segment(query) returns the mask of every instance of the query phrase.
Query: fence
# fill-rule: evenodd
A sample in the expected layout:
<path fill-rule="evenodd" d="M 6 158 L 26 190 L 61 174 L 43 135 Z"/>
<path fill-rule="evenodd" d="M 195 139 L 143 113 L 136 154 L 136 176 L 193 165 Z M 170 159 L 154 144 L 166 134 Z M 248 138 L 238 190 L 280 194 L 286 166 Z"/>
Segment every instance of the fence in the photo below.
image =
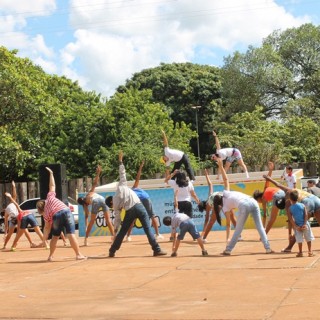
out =
<path fill-rule="evenodd" d="M 16 183 L 17 197 L 17 202 L 20 203 L 28 199 L 40 197 L 40 190 L 38 181 L 34 181 L 30 182 L 26 182 Z M 74 199 L 77 199 L 78 192 L 86 192 L 90 190 L 92 186 L 93 179 L 89 177 L 83 177 L 85 178 L 74 179 L 68 180 L 68 196 Z M 305 162 L 303 163 L 296 163 L 292 165 L 295 168 L 299 168 L 303 169 L 304 176 L 318 176 L 320 173 L 320 163 L 312 162 Z M 11 183 L 0 184 L 0 208 L 5 208 L 8 202 L 4 194 L 6 192 L 11 192 Z M 242 172 L 239 166 L 232 168 L 232 173 Z M 204 175 L 203 170 L 197 170 L 197 176 Z M 103 177 L 100 181 L 100 186 L 107 183 Z M 215 174 L 215 170 L 212 168 L 209 169 L 209 174 Z M 156 175 L 156 178 L 161 178 L 165 176 L 160 173 Z M 249 171 L 261 171 L 254 168 L 248 168 Z M 286 166 L 281 165 L 274 169 L 282 169 Z M 266 168 L 263 170 L 267 170 Z"/>

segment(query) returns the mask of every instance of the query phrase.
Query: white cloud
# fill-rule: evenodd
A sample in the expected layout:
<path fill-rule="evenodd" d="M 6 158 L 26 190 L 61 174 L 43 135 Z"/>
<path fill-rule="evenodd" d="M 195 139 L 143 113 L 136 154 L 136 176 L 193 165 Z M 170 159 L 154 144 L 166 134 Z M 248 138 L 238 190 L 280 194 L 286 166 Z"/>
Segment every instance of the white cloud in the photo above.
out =
<path fill-rule="evenodd" d="M 23 54 L 39 62 L 46 71 L 56 69 L 58 73 L 79 82 L 86 90 L 93 90 L 107 96 L 112 95 L 116 87 L 122 84 L 134 73 L 146 68 L 158 66 L 160 62 L 170 63 L 190 61 L 195 62 L 204 61 L 211 64 L 216 64 L 217 52 L 230 54 L 239 47 L 245 48 L 249 45 L 260 45 L 261 41 L 275 30 L 298 26 L 311 20 L 306 16 L 295 17 L 273 0 L 227 0 L 223 1 L 201 0 L 185 0 L 181 1 L 167 0 L 137 0 L 133 1 L 117 0 L 71 0 L 69 7 L 69 17 L 70 25 L 54 31 L 72 31 L 71 37 L 61 50 L 47 45 L 52 38 L 52 33 L 39 32 L 39 35 L 31 37 L 20 34 L 14 37 L 16 44 L 8 36 L 6 42 L 10 47 L 22 50 Z M 55 11 L 55 1 L 51 0 L 34 1 L 31 13 L 26 1 L 7 1 L 0 2 L 5 4 L 0 12 L 5 8 L 12 16 L 0 17 L 0 32 L 22 31 L 29 16 L 46 15 Z M 24 13 L 24 15 L 13 15 L 15 11 Z M 57 17 L 61 17 L 62 12 L 58 12 Z M 63 0 L 58 1 L 65 5 Z"/>

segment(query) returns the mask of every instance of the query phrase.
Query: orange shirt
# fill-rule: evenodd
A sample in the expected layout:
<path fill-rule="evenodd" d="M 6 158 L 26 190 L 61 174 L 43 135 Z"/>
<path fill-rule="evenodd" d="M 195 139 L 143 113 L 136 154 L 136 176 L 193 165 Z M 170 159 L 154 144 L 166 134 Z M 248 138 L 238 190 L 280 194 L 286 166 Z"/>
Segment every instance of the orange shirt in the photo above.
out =
<path fill-rule="evenodd" d="M 263 195 L 263 199 L 267 202 L 268 202 L 272 201 L 274 194 L 280 190 L 280 188 L 274 187 L 267 187 L 264 192 Z"/>

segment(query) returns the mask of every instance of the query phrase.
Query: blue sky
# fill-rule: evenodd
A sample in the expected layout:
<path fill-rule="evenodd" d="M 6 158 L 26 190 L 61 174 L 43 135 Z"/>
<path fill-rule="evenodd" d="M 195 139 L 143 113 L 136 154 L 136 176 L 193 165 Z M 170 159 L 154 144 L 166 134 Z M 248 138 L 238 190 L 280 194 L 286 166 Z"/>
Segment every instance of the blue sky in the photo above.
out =
<path fill-rule="evenodd" d="M 134 74 L 146 68 L 157 67 L 160 63 L 187 62 L 223 66 L 223 57 L 230 55 L 235 51 L 245 52 L 249 45 L 260 46 L 262 40 L 277 29 L 283 30 L 307 23 L 319 25 L 320 2 L 313 0 L 285 0 L 281 1 L 267 0 L 98 0 L 39 0 L 35 1 L 15 0 L 0 0 L 0 44 L 10 49 L 18 49 L 20 57 L 28 57 L 36 64 L 41 66 L 45 72 L 65 76 L 79 83 L 86 90 L 93 90 L 107 97 L 112 95 L 116 87 L 122 84 Z"/>

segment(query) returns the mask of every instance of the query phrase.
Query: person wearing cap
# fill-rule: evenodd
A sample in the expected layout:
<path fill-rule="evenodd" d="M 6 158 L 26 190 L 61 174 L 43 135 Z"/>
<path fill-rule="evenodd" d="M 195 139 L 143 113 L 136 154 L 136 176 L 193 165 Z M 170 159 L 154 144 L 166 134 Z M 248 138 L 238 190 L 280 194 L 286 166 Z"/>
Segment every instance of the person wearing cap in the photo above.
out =
<path fill-rule="evenodd" d="M 255 190 L 253 194 L 253 198 L 262 204 L 263 214 L 263 224 L 266 228 L 266 233 L 268 233 L 272 227 L 277 218 L 281 204 L 282 204 L 284 210 L 284 202 L 279 200 L 285 199 L 285 192 L 278 187 L 269 187 L 270 183 L 267 179 L 263 191 Z M 269 220 L 266 226 L 267 211 L 267 203 L 272 201 L 272 206 Z M 274 166 L 273 162 L 268 162 L 268 167 L 269 169 L 268 176 L 271 177 Z"/>
<path fill-rule="evenodd" d="M 219 140 L 217 135 L 215 131 L 213 131 L 213 136 L 215 140 L 216 147 L 216 151 L 213 155 L 212 153 L 211 159 L 215 161 L 218 157 L 219 158 L 223 160 L 226 160 L 224 168 L 226 172 L 228 171 L 231 165 L 234 161 L 237 161 L 238 165 L 242 168 L 245 173 L 247 178 L 249 178 L 249 176 L 247 168 L 243 160 L 240 150 L 236 148 L 221 148 Z M 220 177 L 219 168 L 218 170 L 218 174 L 217 178 L 219 179 Z"/>
<path fill-rule="evenodd" d="M 169 148 L 168 140 L 166 135 L 164 131 L 162 130 L 163 141 L 164 149 L 164 155 L 160 157 L 160 162 L 164 164 L 165 164 L 168 168 L 173 161 L 174 165 L 172 170 L 171 171 L 172 174 L 175 170 L 179 170 L 182 166 L 183 165 L 191 181 L 195 181 L 195 175 L 189 159 L 187 155 L 182 151 L 175 149 L 173 149 Z"/>
<path fill-rule="evenodd" d="M 198 208 L 200 212 L 206 211 L 205 220 L 204 226 L 202 234 L 203 241 L 206 243 L 207 241 L 206 239 L 214 224 L 217 220 L 216 216 L 213 212 L 213 204 L 215 196 L 219 195 L 221 196 L 223 192 L 213 192 L 213 188 L 212 183 L 208 174 L 207 170 L 205 168 L 205 174 L 209 190 L 208 197 L 206 201 L 202 201 L 198 204 Z M 233 210 L 228 211 L 230 212 L 225 212 L 226 222 L 226 242 L 230 241 L 230 237 L 231 223 L 232 221 L 233 226 L 236 227 L 236 218 Z M 240 235 L 238 240 L 242 240 L 241 235 Z M 221 223 L 217 222 L 221 225 Z M 210 214 L 211 211 L 211 216 Z"/>
<path fill-rule="evenodd" d="M 313 179 L 307 181 L 307 190 L 310 194 L 311 193 L 320 198 L 320 188 L 316 186 L 316 184 L 315 180 L 311 180 Z"/>

